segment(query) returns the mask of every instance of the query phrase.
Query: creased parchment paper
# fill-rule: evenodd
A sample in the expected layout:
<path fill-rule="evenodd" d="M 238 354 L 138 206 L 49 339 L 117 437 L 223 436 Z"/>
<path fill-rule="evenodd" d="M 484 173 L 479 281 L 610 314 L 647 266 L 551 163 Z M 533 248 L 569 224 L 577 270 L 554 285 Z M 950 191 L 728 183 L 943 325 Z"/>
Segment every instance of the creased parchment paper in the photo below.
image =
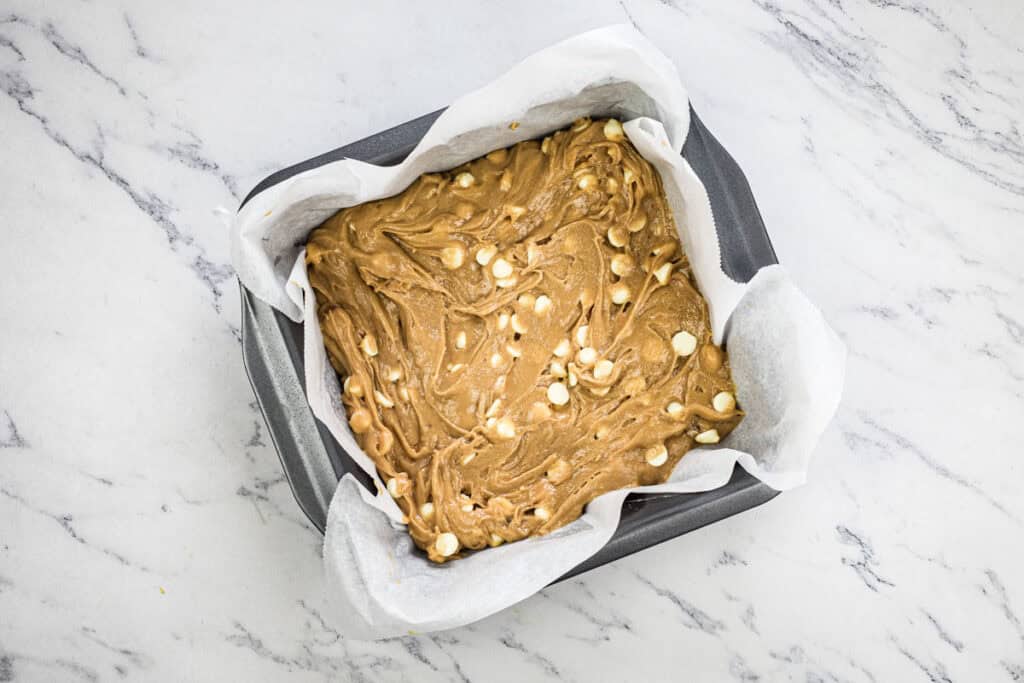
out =
<path fill-rule="evenodd" d="M 350 475 L 340 481 L 330 507 L 324 546 L 324 564 L 335 627 L 347 637 L 374 638 L 445 629 L 469 623 L 523 600 L 599 550 L 616 530 L 623 500 L 630 491 L 697 492 L 725 485 L 736 463 L 777 490 L 803 483 L 813 449 L 839 403 L 846 350 L 814 305 L 795 288 L 779 265 L 763 269 L 747 284 L 734 283 L 721 269 L 718 237 L 705 188 L 680 154 L 689 125 L 688 99 L 672 63 L 631 27 L 617 26 L 582 34 L 531 56 L 493 82 L 453 103 L 404 162 L 387 168 L 346 159 L 300 174 L 257 195 L 238 213 L 232 229 L 232 257 L 241 281 L 256 295 L 304 325 L 307 395 L 313 411 L 362 468 L 377 477 L 371 461 L 357 445 L 347 425 L 337 376 L 327 360 L 306 274 L 302 247 L 309 232 L 338 209 L 398 193 L 424 172 L 445 170 L 493 150 L 564 127 L 580 116 L 613 115 L 625 122 L 624 131 L 642 155 L 659 170 L 698 284 L 708 301 L 715 338 L 726 341 L 739 400 L 748 416 L 719 447 L 695 449 L 684 457 L 666 484 L 608 493 L 589 504 L 583 517 L 554 533 L 474 553 L 454 562 L 434 566 L 416 549 L 401 523 L 399 508 L 386 493 L 370 494 Z"/>

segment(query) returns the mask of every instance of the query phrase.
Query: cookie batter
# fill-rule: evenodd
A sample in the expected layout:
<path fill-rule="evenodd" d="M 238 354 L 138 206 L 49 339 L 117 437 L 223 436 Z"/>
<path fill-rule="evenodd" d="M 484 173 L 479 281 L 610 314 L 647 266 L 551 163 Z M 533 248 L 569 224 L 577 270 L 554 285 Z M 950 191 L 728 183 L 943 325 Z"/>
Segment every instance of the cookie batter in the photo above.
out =
<path fill-rule="evenodd" d="M 627 141 L 619 121 L 580 119 L 568 130 L 499 150 L 447 172 L 423 175 L 400 195 L 341 210 L 312 233 L 307 246 L 308 275 L 317 297 L 318 315 L 330 361 L 344 379 L 343 399 L 351 428 L 405 514 L 413 541 L 436 563 L 454 559 L 465 549 L 478 549 L 553 531 L 577 518 L 590 500 L 610 490 L 663 482 L 689 448 L 723 439 L 741 420 L 725 351 L 712 343 L 708 312 L 683 252 L 657 171 Z"/>

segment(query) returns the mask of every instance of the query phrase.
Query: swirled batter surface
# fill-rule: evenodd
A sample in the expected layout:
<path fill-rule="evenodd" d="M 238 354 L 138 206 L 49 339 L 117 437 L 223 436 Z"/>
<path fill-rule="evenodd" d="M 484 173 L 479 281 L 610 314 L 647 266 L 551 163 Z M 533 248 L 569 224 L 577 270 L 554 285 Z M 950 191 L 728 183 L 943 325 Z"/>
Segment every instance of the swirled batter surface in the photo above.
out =
<path fill-rule="evenodd" d="M 461 552 L 546 533 L 576 519 L 590 500 L 612 489 L 664 482 L 680 458 L 695 445 L 716 443 L 740 422 L 726 353 L 712 342 L 707 308 L 683 253 L 658 174 L 625 138 L 617 120 L 581 121 L 546 138 L 500 149 L 448 172 L 423 175 L 400 195 L 341 210 L 313 232 L 307 246 L 308 273 L 317 297 L 319 319 L 330 361 L 344 379 L 344 400 L 350 425 L 408 519 L 412 539 L 436 562 L 458 557 Z"/>

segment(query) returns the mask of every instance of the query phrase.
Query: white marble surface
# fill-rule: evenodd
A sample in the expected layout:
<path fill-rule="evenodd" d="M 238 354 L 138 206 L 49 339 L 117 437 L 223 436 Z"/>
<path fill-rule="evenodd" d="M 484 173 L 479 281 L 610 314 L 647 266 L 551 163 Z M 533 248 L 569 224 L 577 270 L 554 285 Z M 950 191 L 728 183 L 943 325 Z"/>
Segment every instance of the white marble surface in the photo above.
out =
<path fill-rule="evenodd" d="M 211 680 L 617 681 L 621 680 L 1024 681 L 1024 266 L 1024 12 L 1015 3 L 818 0 L 695 2 L 681 0 L 574 3 L 251 3 L 218 10 L 209 3 L 47 3 L 6 0 L 0 8 L 0 545 L 0 681 Z M 295 505 L 253 399 L 240 359 L 237 296 L 218 207 L 232 208 L 254 183 L 272 170 L 442 106 L 536 49 L 584 29 L 628 19 L 676 61 L 701 117 L 746 170 L 781 260 L 834 324 L 851 350 L 844 404 L 819 448 L 810 483 L 759 508 L 566 582 L 471 627 L 374 643 L 341 640 L 321 615 L 320 538 Z"/>

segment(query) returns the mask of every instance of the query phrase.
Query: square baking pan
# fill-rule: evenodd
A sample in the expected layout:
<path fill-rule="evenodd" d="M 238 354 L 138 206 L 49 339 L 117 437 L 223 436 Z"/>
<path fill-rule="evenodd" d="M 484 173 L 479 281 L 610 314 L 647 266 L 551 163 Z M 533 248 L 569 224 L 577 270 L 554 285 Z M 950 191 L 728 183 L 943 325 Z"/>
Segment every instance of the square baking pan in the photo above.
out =
<path fill-rule="evenodd" d="M 376 491 L 370 477 L 360 469 L 311 411 L 304 392 L 303 327 L 261 301 L 241 285 L 243 361 L 296 501 L 313 525 L 322 532 L 325 527 L 328 507 L 339 479 L 349 472 L 371 491 Z M 602 549 L 559 579 L 564 579 L 764 503 L 779 493 L 736 466 L 728 484 L 715 490 L 689 494 L 630 494 L 624 503 L 620 523 L 613 537 Z M 762 267 L 778 262 L 747 181 L 735 161 L 711 135 L 691 108 L 691 124 L 682 153 L 707 189 L 721 244 L 724 271 L 736 280 L 746 282 Z M 261 181 L 242 202 L 242 206 L 260 192 L 299 173 L 348 157 L 379 165 L 393 165 L 405 159 L 443 110 L 439 110 L 282 170 Z"/>

